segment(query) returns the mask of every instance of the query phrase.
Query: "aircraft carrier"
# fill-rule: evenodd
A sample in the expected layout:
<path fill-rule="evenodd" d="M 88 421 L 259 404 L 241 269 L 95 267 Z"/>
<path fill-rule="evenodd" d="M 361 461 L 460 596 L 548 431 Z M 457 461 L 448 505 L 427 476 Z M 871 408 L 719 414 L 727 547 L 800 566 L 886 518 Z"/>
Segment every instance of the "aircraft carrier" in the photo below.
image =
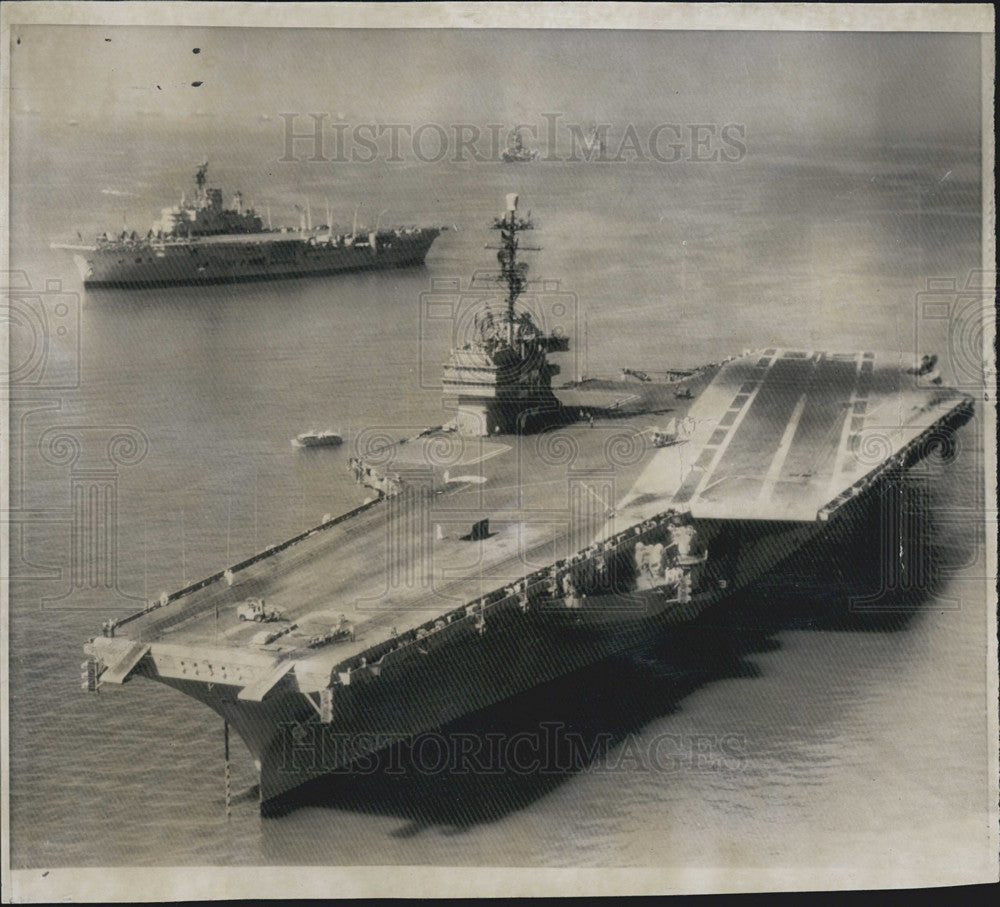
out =
<path fill-rule="evenodd" d="M 243 739 L 256 761 L 262 812 L 277 808 L 289 792 L 378 750 L 659 636 L 762 578 L 817 535 L 844 536 L 872 509 L 880 488 L 933 451 L 972 415 L 972 398 L 942 386 L 930 359 L 910 364 L 897 353 L 764 348 L 695 370 L 680 382 L 607 381 L 552 388 L 557 366 L 548 356 L 566 348 L 566 339 L 544 332 L 524 306 L 525 267 L 517 261 L 520 233 L 532 225 L 517 216 L 515 197 L 497 222 L 500 301 L 476 320 L 474 335 L 451 351 L 444 365 L 444 391 L 454 405 L 455 421 L 403 438 L 358 438 L 348 463 L 366 503 L 120 619 L 109 620 L 85 648 L 83 686 L 91 691 L 145 676 L 206 703 Z"/>
<path fill-rule="evenodd" d="M 351 271 L 383 269 L 421 264 L 443 227 L 399 227 L 359 232 L 356 219 L 350 232 L 335 233 L 329 223 L 313 228 L 311 206 L 302 211 L 299 228 L 267 228 L 253 209 L 244 207 L 240 193 L 236 193 L 230 208 L 224 208 L 221 189 L 207 187 L 207 161 L 196 173 L 196 194 L 190 203 L 183 197 L 179 206 L 163 209 L 161 218 L 143 235 L 126 231 L 113 235 L 103 233 L 94 244 L 53 243 L 51 248 L 71 252 L 84 286 L 130 288 L 195 284 L 205 284 L 315 276 Z"/>

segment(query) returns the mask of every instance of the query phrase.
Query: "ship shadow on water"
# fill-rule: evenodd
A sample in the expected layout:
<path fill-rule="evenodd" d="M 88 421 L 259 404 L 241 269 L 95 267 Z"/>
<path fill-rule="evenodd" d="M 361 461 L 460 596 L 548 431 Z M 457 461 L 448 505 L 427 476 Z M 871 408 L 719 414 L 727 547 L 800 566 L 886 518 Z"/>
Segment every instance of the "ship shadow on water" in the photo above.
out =
<path fill-rule="evenodd" d="M 781 650 L 780 634 L 788 631 L 901 633 L 937 604 L 934 586 L 895 582 L 867 525 L 833 548 L 821 540 L 806 547 L 781 570 L 689 623 L 666 628 L 660 637 L 623 655 L 608 659 L 376 754 L 362 769 L 318 779 L 287 796 L 272 816 L 305 807 L 388 816 L 405 821 L 391 836 L 405 838 L 431 830 L 458 835 L 526 808 L 580 774 L 599 770 L 620 744 L 646 726 L 677 713 L 686 697 L 718 680 L 752 680 L 764 675 L 754 656 Z M 933 546 L 922 551 L 928 576 L 940 571 L 940 552 Z M 503 746 L 516 740 L 528 741 L 520 756 L 515 746 Z M 448 741 L 448 756 L 442 756 L 441 741 Z"/>

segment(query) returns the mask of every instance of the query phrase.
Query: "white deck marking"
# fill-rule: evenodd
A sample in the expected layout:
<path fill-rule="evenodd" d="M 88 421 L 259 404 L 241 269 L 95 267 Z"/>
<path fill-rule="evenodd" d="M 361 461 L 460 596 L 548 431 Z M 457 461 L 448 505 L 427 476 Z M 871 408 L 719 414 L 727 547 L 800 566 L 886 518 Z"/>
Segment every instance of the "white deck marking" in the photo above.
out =
<path fill-rule="evenodd" d="M 758 496 L 758 500 L 765 501 L 769 499 L 774 489 L 790 450 L 795 433 L 805 409 L 809 393 L 803 392 L 800 396 L 791 414 Z"/>
<path fill-rule="evenodd" d="M 613 513 L 615 509 L 613 503 L 611 505 L 605 500 L 599 497 L 594 491 L 591 485 L 585 482 L 580 482 L 580 484 L 594 499 L 600 505 L 609 513 Z"/>
<path fill-rule="evenodd" d="M 848 450 L 848 440 L 851 434 L 851 427 L 854 417 L 854 404 L 860 401 L 858 394 L 858 385 L 864 360 L 862 353 L 857 355 L 855 385 L 849 398 L 847 416 L 843 426 L 832 473 L 826 496 L 828 500 L 840 493 L 841 477 L 844 463 Z M 867 411 L 864 417 L 867 422 Z"/>
<path fill-rule="evenodd" d="M 477 464 L 511 450 L 512 446 L 500 444 L 497 449 L 470 460 L 463 460 L 456 465 L 463 466 L 469 466 Z"/>
<path fill-rule="evenodd" d="M 757 395 L 766 382 L 767 374 L 782 357 L 785 351 L 781 349 L 777 349 L 753 391 L 749 395 L 738 415 L 730 427 L 727 435 L 717 449 L 713 460 L 690 498 L 689 505 L 693 505 L 705 490 L 714 471 L 719 464 L 727 448 L 735 437 L 742 422 L 751 408 Z M 809 356 L 814 355 L 809 350 Z"/>

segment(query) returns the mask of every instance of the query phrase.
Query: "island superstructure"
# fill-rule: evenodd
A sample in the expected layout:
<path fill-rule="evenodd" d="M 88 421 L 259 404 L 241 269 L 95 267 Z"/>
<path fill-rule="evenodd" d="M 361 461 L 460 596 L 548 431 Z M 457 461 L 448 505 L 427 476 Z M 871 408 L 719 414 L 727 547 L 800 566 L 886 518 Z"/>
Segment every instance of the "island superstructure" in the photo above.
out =
<path fill-rule="evenodd" d="M 380 269 L 421 264 L 443 227 L 397 227 L 359 232 L 356 218 L 350 232 L 335 233 L 329 223 L 313 229 L 310 207 L 304 210 L 298 228 L 266 228 L 259 214 L 244 205 L 241 193 L 235 193 L 230 208 L 225 208 L 221 189 L 207 187 L 207 161 L 198 170 L 195 177 L 196 191 L 192 201 L 183 196 L 179 205 L 162 209 L 160 217 L 144 235 L 126 231 L 115 234 L 102 233 L 93 244 L 53 243 L 51 248 L 70 251 L 85 287 L 138 287 L 214 283 L 313 276 L 348 271 Z"/>
<path fill-rule="evenodd" d="M 506 196 L 507 211 L 492 224 L 500 234 L 500 245 L 486 247 L 496 250 L 499 269 L 493 277 L 502 297 L 494 301 L 497 312 L 487 304 L 473 319 L 473 335 L 460 347 L 453 349 L 444 367 L 443 385 L 446 396 L 455 396 L 457 405 L 456 428 L 464 436 L 487 436 L 498 433 L 519 434 L 550 422 L 557 414 L 561 405 L 551 391 L 551 379 L 560 369 L 548 360 L 547 353 L 568 350 L 568 337 L 542 330 L 527 309 L 517 310 L 517 304 L 527 284 L 527 265 L 517 260 L 518 249 L 539 250 L 520 246 L 520 233 L 534 228 L 531 221 L 517 215 L 517 194 Z"/>
<path fill-rule="evenodd" d="M 924 379 L 895 354 L 766 348 L 694 370 L 679 384 L 605 382 L 553 389 L 550 356 L 566 350 L 569 340 L 545 330 L 531 310 L 525 269 L 517 259 L 520 233 L 531 225 L 517 215 L 517 198 L 509 197 L 506 213 L 494 224 L 500 233 L 498 295 L 483 308 L 470 339 L 452 350 L 445 365 L 445 396 L 455 406 L 455 422 L 394 441 L 356 439 L 349 466 L 368 502 L 118 620 L 109 620 L 86 646 L 85 687 L 108 688 L 138 676 L 164 683 L 210 706 L 245 740 L 258 768 L 262 811 L 273 809 L 288 793 L 402 737 L 426 731 L 562 675 L 665 634 L 761 578 L 822 532 L 836 542 L 870 511 L 880 488 L 934 450 L 972 415 L 972 398 Z M 649 423 L 668 408 L 672 426 L 659 431 Z"/>

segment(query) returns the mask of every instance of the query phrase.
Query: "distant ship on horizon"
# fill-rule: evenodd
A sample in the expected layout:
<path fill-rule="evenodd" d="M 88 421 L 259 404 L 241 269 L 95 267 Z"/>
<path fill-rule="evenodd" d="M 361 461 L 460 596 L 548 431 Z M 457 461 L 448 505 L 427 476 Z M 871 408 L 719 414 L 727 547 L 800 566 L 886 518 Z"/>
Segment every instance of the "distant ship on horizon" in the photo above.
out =
<path fill-rule="evenodd" d="M 537 150 L 530 150 L 524 145 L 519 128 L 514 133 L 513 138 L 506 148 L 502 151 L 501 156 L 503 162 L 508 163 L 515 162 L 519 163 L 532 161 L 536 158 L 538 154 Z"/>
<path fill-rule="evenodd" d="M 91 244 L 52 243 L 52 248 L 71 252 L 85 287 L 141 287 L 228 282 L 313 276 L 349 271 L 381 269 L 422 264 L 434 240 L 447 227 L 396 227 L 359 233 L 356 220 L 350 233 L 334 233 L 329 223 L 313 229 L 310 210 L 303 212 L 298 229 L 265 227 L 255 210 L 244 206 L 241 192 L 235 194 L 230 208 L 224 208 L 221 189 L 207 187 L 207 160 L 195 173 L 196 195 L 191 203 L 183 196 L 179 205 L 162 209 L 161 215 L 144 236 L 124 230 L 115 236 L 104 232 Z"/>

